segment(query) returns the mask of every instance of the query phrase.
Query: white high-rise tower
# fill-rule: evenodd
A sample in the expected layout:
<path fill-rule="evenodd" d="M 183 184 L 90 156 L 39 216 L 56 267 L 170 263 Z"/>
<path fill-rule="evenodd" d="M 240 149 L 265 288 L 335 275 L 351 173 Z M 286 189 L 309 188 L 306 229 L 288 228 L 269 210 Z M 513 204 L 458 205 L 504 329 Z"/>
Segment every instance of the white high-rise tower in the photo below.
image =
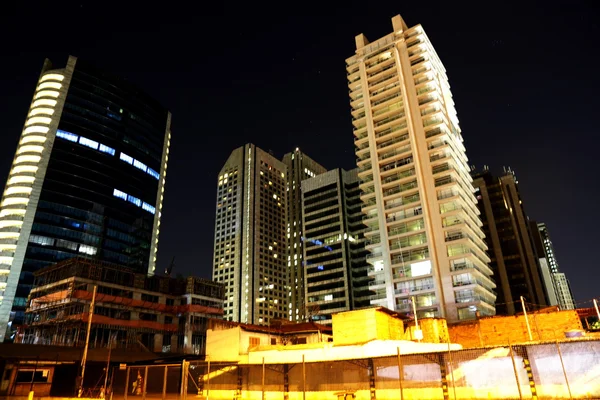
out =
<path fill-rule="evenodd" d="M 363 195 L 367 242 L 369 250 L 370 274 L 376 279 L 370 284 L 373 291 L 371 303 L 404 312 L 411 312 L 414 297 L 419 316 L 440 316 L 452 321 L 475 318 L 476 314 L 493 316 L 495 295 L 488 256 L 460 129 L 445 70 L 423 29 L 419 24 L 409 29 L 399 15 L 392 18 L 393 32 L 371 43 L 361 34 L 356 37 L 356 54 L 346 60 L 358 167 Z"/>

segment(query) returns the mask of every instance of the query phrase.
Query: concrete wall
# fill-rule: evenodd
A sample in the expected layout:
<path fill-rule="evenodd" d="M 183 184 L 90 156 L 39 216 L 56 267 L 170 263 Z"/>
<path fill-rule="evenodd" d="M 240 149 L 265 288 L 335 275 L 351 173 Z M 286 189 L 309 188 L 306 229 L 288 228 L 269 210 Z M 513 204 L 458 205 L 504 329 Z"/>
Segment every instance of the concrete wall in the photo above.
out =
<path fill-rule="evenodd" d="M 337 313 L 332 316 L 332 327 L 334 334 L 334 342 L 336 346 L 349 345 L 363 343 L 378 339 L 381 340 L 402 340 L 404 336 L 404 327 L 401 320 L 375 308 Z"/>
<path fill-rule="evenodd" d="M 525 315 L 517 315 L 513 316 L 500 316 L 449 326 L 450 342 L 462 344 L 464 348 L 473 347 L 501 345 L 522 343 L 529 342 L 529 337 Z M 543 313 L 528 314 L 528 319 L 533 341 L 550 341 L 565 339 L 565 332 L 572 330 L 584 330 L 576 311 L 571 310 L 555 311 Z"/>

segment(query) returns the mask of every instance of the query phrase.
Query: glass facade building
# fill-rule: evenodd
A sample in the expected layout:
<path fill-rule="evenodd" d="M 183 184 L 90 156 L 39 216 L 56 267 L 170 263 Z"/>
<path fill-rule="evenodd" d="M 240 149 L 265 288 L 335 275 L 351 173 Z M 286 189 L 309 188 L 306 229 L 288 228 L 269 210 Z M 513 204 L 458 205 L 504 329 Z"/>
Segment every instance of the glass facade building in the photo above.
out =
<path fill-rule="evenodd" d="M 153 274 L 155 267 L 159 230 L 170 139 L 170 112 L 126 81 L 109 75 L 71 56 L 65 67 L 56 69 L 47 59 L 43 67 L 10 171 L 0 206 L 0 340 L 4 340 L 5 331 L 11 337 L 22 322 L 28 295 L 33 283 L 33 273 L 41 268 L 65 259 L 80 256 L 112 262 L 132 268 L 138 272 Z"/>

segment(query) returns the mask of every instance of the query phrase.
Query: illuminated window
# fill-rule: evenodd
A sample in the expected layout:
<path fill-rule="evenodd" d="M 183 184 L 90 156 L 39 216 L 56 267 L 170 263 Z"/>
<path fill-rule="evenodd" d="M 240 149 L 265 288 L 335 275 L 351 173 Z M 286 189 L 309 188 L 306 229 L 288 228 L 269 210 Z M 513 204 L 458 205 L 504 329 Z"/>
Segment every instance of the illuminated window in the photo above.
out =
<path fill-rule="evenodd" d="M 156 178 L 157 179 L 159 179 L 160 176 L 159 173 L 148 167 L 146 172 L 150 175 Z"/>
<path fill-rule="evenodd" d="M 34 177 L 26 176 L 14 176 L 10 178 L 7 183 L 7 186 L 10 185 L 18 183 L 33 183 L 35 179 Z"/>
<path fill-rule="evenodd" d="M 98 151 L 99 143 L 90 139 L 84 137 L 80 137 L 79 139 L 79 143 L 84 146 L 89 147 Z"/>
<path fill-rule="evenodd" d="M 43 150 L 43 146 L 29 145 L 23 145 L 25 146 L 20 146 L 17 151 L 17 154 L 25 153 L 26 152 L 30 152 L 41 153 Z"/>
<path fill-rule="evenodd" d="M 37 126 L 30 126 L 25 129 L 23 133 L 25 135 L 32 133 L 41 133 L 45 134 L 49 131 L 49 127 Z"/>
<path fill-rule="evenodd" d="M 41 99 L 34 101 L 34 102 L 32 106 L 34 108 L 40 106 L 49 106 L 53 107 L 56 106 L 57 102 L 56 100 L 46 99 Z"/>
<path fill-rule="evenodd" d="M 107 153 L 114 156 L 115 154 L 115 149 L 112 148 L 108 146 L 101 144 L 99 146 L 99 151 L 106 153 Z"/>
<path fill-rule="evenodd" d="M 36 99 L 43 97 L 51 97 L 56 98 L 58 97 L 60 93 L 56 91 L 48 90 L 44 90 L 36 93 L 35 98 Z"/>
<path fill-rule="evenodd" d="M 64 76 L 59 74 L 51 73 L 44 75 L 40 80 L 40 82 L 43 82 L 49 80 L 53 80 L 62 81 L 64 80 Z"/>
<path fill-rule="evenodd" d="M 122 152 L 120 154 L 120 159 L 130 164 L 133 164 L 133 158 Z"/>
<path fill-rule="evenodd" d="M 51 115 L 54 113 L 54 109 L 50 108 L 49 108 L 39 107 L 41 108 L 36 108 L 32 109 L 29 115 L 32 116 L 40 114 L 44 114 Z"/>
<path fill-rule="evenodd" d="M 142 208 L 147 211 L 153 214 L 155 214 L 155 207 L 152 206 L 145 202 L 142 203 Z"/>
<path fill-rule="evenodd" d="M 127 195 L 127 201 L 132 203 L 140 207 L 142 202 L 141 201 L 140 199 L 130 195 Z"/>
<path fill-rule="evenodd" d="M 79 246 L 79 252 L 82 253 L 90 255 L 95 255 L 97 252 L 97 248 L 92 246 L 82 244 L 80 245 Z"/>
<path fill-rule="evenodd" d="M 133 159 L 133 165 L 137 168 L 143 170 L 145 173 L 147 170 L 147 166 L 141 162 L 135 159 Z"/>
<path fill-rule="evenodd" d="M 20 144 L 33 143 L 31 142 L 44 143 L 46 140 L 47 139 L 43 136 L 30 135 L 25 137 L 21 140 Z"/>
<path fill-rule="evenodd" d="M 47 125 L 50 124 L 51 120 L 51 118 L 47 117 L 32 117 L 27 120 L 26 125 L 39 124 L 43 124 Z"/>
<path fill-rule="evenodd" d="M 55 89 L 60 90 L 62 86 L 62 84 L 55 82 L 43 82 L 45 83 L 41 83 L 37 88 L 38 92 L 39 90 L 48 89 Z"/>
<path fill-rule="evenodd" d="M 61 130 L 57 130 L 56 136 L 70 141 L 73 142 L 77 142 L 79 138 L 79 136 L 72 133 Z"/>
<path fill-rule="evenodd" d="M 22 156 L 17 157 L 14 163 L 17 164 L 25 162 L 39 163 L 39 162 L 41 158 L 40 156 L 26 155 Z"/>
<path fill-rule="evenodd" d="M 124 200 L 127 200 L 127 194 L 117 189 L 114 189 L 113 194 L 113 196 L 120 198 Z"/>

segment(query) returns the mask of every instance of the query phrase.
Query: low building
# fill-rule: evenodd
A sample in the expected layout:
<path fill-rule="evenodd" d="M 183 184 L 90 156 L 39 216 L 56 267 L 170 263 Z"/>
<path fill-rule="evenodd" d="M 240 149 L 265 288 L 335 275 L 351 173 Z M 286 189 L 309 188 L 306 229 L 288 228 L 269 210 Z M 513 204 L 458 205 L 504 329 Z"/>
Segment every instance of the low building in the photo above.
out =
<path fill-rule="evenodd" d="M 34 274 L 34 287 L 31 292 L 26 313 L 26 323 L 18 335 L 17 342 L 43 345 L 84 346 L 90 305 L 95 287 L 97 288 L 89 340 L 89 348 L 107 347 L 110 341 L 112 347 L 172 353 L 204 354 L 207 324 L 210 319 L 223 317 L 224 284 L 194 277 L 180 278 L 141 274 L 122 266 L 94 260 L 75 258 L 44 268 Z"/>
<path fill-rule="evenodd" d="M 398 314 L 383 307 L 372 308 L 343 312 L 333 314 L 331 328 L 315 322 L 266 327 L 242 324 L 226 326 L 220 321 L 211 321 L 211 326 L 207 331 L 207 340 L 206 357 L 212 360 L 223 362 L 236 362 L 242 364 L 260 363 L 263 359 L 268 363 L 299 362 L 303 359 L 314 362 L 388 356 L 394 355 L 399 351 L 404 354 L 444 351 L 462 349 L 460 345 L 438 340 L 441 335 L 447 338 L 447 330 L 444 319 L 428 319 L 427 330 L 436 331 L 435 339 L 430 342 L 413 340 L 415 325 L 405 326 Z M 432 337 L 428 332 L 423 338 Z M 431 324 L 431 322 L 443 322 L 443 324 Z M 445 334 L 439 335 L 439 331 L 445 331 Z"/>

